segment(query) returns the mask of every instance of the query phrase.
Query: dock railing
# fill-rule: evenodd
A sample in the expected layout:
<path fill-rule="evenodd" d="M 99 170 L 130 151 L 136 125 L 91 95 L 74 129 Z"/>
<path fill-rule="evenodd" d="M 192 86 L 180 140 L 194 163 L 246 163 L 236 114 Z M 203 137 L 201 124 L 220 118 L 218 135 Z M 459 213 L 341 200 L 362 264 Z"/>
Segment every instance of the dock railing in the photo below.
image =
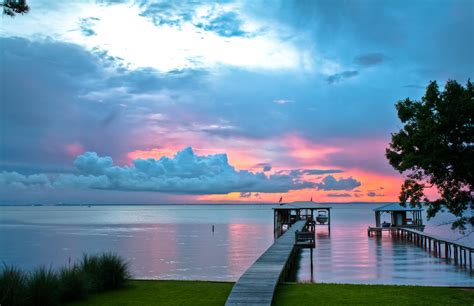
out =
<path fill-rule="evenodd" d="M 455 265 L 467 268 L 469 266 L 471 272 L 473 268 L 472 259 L 472 254 L 474 251 L 474 247 L 458 241 L 446 239 L 441 237 L 425 233 L 414 229 L 399 227 L 394 232 L 397 237 L 410 241 L 414 244 L 434 254 L 435 256 L 445 258 L 448 260 L 453 260 Z"/>
<path fill-rule="evenodd" d="M 312 248 L 316 247 L 315 246 L 315 233 L 310 231 L 296 231 L 295 234 L 295 245 L 299 247 Z"/>

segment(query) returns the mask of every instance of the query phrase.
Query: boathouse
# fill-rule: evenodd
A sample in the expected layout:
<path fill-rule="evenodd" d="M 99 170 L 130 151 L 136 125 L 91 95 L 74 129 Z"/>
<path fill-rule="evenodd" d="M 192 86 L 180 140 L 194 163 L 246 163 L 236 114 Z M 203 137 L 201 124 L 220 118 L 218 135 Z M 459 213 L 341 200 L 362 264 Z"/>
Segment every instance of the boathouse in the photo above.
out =
<path fill-rule="evenodd" d="M 424 227 L 423 223 L 422 214 L 423 209 L 416 207 L 410 207 L 409 205 L 403 206 L 398 203 L 391 203 L 374 209 L 375 219 L 375 227 L 369 227 L 368 230 L 369 237 L 372 233 L 381 234 L 382 231 L 393 231 L 399 228 L 409 228 L 423 231 Z M 384 215 L 390 215 L 389 222 L 381 222 Z"/>
<path fill-rule="evenodd" d="M 304 221 L 308 221 L 307 225 L 313 227 L 312 232 L 314 231 L 314 226 L 321 225 L 326 225 L 330 234 L 330 226 L 331 222 L 330 213 L 331 207 L 322 205 L 312 202 L 292 202 L 283 204 L 277 207 L 273 208 L 274 214 L 274 236 L 276 240 L 279 237 L 297 221 L 303 220 Z"/>

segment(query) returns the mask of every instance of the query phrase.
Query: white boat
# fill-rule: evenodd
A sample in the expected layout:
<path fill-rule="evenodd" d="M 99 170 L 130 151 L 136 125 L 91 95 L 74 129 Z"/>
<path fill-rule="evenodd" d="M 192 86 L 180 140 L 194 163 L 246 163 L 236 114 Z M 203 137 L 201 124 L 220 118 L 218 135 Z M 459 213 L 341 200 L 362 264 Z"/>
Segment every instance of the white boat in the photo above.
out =
<path fill-rule="evenodd" d="M 316 216 L 316 221 L 320 224 L 324 224 L 328 221 L 327 212 L 325 211 L 319 211 L 318 214 L 317 218 Z"/>

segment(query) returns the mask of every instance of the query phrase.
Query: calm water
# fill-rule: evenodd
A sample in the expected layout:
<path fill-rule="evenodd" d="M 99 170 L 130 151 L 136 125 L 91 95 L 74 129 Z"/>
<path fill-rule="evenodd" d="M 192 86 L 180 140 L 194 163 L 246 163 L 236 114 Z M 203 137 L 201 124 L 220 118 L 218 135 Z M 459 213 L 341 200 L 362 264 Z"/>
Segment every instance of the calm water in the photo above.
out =
<path fill-rule="evenodd" d="M 273 229 L 272 206 L 262 205 L 167 205 L 163 206 L 87 206 L 0 207 L 0 260 L 8 264 L 15 264 L 26 269 L 41 265 L 61 266 L 80 258 L 82 253 L 93 253 L 113 250 L 129 261 L 135 278 L 185 279 L 234 281 L 273 243 Z M 325 227 L 318 227 L 317 248 L 314 252 L 314 268 L 311 276 L 309 249 L 302 252 L 296 280 L 303 282 L 316 282 L 401 284 L 474 286 L 474 275 L 407 243 L 388 237 L 367 237 L 366 227 L 374 222 L 372 209 L 380 205 L 368 204 L 335 204 L 331 213 L 332 220 L 331 237 Z M 452 238 L 458 236 L 446 226 L 438 225 L 449 219 L 449 216 L 442 216 L 429 222 L 425 231 Z M 462 239 L 465 243 L 474 244 L 473 236 Z M 215 225 L 215 233 L 210 229 Z"/>

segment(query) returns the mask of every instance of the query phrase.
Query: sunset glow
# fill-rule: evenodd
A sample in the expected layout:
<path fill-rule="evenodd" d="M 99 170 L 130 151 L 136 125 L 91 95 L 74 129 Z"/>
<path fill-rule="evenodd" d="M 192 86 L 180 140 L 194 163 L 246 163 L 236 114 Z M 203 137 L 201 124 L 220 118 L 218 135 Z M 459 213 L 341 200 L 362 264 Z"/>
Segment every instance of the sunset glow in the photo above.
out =
<path fill-rule="evenodd" d="M 397 201 L 404 176 L 390 166 L 384 154 L 392 135 L 401 127 L 394 105 L 399 99 L 421 97 L 429 80 L 457 79 L 462 82 L 473 75 L 468 64 L 474 49 L 444 21 L 446 12 L 451 12 L 461 24 L 469 20 L 455 2 L 437 7 L 420 20 L 420 4 L 394 14 L 377 5 L 373 7 L 370 14 L 343 6 L 335 9 L 316 3 L 276 1 L 274 5 L 241 1 L 218 2 L 58 1 L 28 1 L 32 11 L 21 18 L 3 18 L 0 33 L 2 56 L 2 154 L 0 164 L 1 201 L 7 203 L 65 202 L 138 203 L 269 202 L 307 200 L 322 202 L 372 202 Z M 432 33 L 444 33 L 439 40 L 432 40 Z M 374 22 L 380 28 L 376 35 L 373 30 Z"/>

